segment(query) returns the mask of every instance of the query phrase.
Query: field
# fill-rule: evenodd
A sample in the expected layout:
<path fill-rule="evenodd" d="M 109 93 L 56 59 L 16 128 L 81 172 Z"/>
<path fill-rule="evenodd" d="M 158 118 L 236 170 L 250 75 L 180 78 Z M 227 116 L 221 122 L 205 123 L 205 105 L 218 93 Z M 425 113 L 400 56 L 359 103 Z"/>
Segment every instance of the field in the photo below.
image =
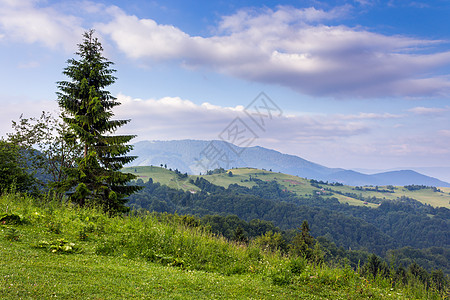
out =
<path fill-rule="evenodd" d="M 163 168 L 152 166 L 154 167 L 135 167 L 125 168 L 123 171 L 133 173 L 146 182 L 150 177 L 155 181 L 173 188 L 198 191 L 197 187 L 189 182 L 189 178 L 194 180 L 198 177 L 202 177 L 217 185 L 227 187 L 231 184 L 237 184 L 250 187 L 256 184 L 252 181 L 249 181 L 250 177 L 262 180 L 269 181 L 275 180 L 287 190 L 300 196 L 305 195 L 317 194 L 323 197 L 335 197 L 342 203 L 347 203 L 351 205 L 377 207 L 378 204 L 358 199 L 347 195 L 352 194 L 360 195 L 365 198 L 370 197 L 375 197 L 379 199 L 388 199 L 393 200 L 403 196 L 409 197 L 434 207 L 443 207 L 450 208 L 450 188 L 439 188 L 440 192 L 429 189 L 423 189 L 415 191 L 410 191 L 402 187 L 396 187 L 390 192 L 386 192 L 387 187 L 383 186 L 377 187 L 379 191 L 375 191 L 375 187 L 362 187 L 360 191 L 351 186 L 335 186 L 320 184 L 321 187 L 333 190 L 331 192 L 312 186 L 309 180 L 291 175 L 250 168 L 245 168 L 231 169 L 233 176 L 228 176 L 228 173 L 224 173 L 198 176 L 189 174 L 188 178 L 181 179 L 172 171 Z"/>

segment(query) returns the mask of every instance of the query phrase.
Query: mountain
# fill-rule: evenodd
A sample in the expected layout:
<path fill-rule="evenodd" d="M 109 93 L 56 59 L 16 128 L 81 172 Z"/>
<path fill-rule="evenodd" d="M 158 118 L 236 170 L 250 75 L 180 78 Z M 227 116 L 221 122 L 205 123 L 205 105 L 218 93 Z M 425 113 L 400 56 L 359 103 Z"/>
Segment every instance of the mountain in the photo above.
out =
<path fill-rule="evenodd" d="M 306 178 L 332 182 L 338 182 L 348 185 L 358 186 L 367 185 L 397 185 L 401 186 L 413 184 L 442 187 L 450 187 L 450 183 L 409 170 L 392 171 L 368 175 L 359 172 L 337 168 L 329 168 L 306 160 L 300 157 L 281 153 L 277 151 L 258 146 L 243 148 L 223 141 L 181 140 L 173 140 L 171 141 L 143 141 L 136 143 L 130 154 L 138 158 L 127 166 L 156 166 L 165 165 L 169 168 L 176 169 L 183 173 L 198 174 L 221 167 L 227 169 L 238 167 L 252 167 L 280 172 Z"/>
<path fill-rule="evenodd" d="M 446 182 L 450 182 L 450 167 L 440 166 L 442 167 L 409 167 L 406 166 L 402 167 L 398 167 L 390 169 L 368 169 L 358 168 L 352 170 L 366 174 L 373 174 L 393 171 L 412 170 L 424 175 L 434 177 Z"/>

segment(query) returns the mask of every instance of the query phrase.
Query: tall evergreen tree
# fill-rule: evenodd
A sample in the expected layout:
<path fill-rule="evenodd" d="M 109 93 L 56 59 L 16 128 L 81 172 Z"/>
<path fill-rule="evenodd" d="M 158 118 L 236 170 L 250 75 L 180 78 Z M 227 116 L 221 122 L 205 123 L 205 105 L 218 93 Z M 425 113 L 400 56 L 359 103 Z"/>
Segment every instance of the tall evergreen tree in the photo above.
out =
<path fill-rule="evenodd" d="M 111 213 L 122 212 L 128 210 L 125 206 L 127 196 L 140 189 L 140 187 L 127 185 L 130 180 L 134 179 L 135 175 L 119 172 L 123 165 L 136 159 L 132 156 L 125 156 L 133 147 L 127 144 L 135 135 L 110 135 L 131 120 L 110 120 L 113 116 L 112 108 L 121 104 L 105 88 L 114 83 L 117 78 L 112 75 L 116 70 L 109 68 L 113 63 L 102 56 L 103 49 L 101 43 L 94 36 L 94 30 L 89 30 L 83 34 L 83 42 L 79 45 L 76 53 L 81 59 L 69 59 L 63 73 L 72 81 L 61 81 L 57 83 L 59 91 L 57 93 L 59 105 L 65 114 L 64 120 L 83 146 L 83 155 L 77 160 L 73 167 L 66 169 L 67 179 L 57 185 L 59 189 L 68 193 L 72 201 L 82 206 L 87 205 L 96 205 Z"/>

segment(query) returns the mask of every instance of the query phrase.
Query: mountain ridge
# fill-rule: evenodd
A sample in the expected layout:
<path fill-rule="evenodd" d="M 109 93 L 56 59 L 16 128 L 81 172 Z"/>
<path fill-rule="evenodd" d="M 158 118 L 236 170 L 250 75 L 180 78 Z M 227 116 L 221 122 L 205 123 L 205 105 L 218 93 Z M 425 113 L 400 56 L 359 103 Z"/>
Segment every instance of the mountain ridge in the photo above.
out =
<path fill-rule="evenodd" d="M 282 153 L 276 150 L 256 146 L 243 148 L 223 141 L 215 140 L 210 141 L 185 139 L 187 140 L 153 141 L 141 141 L 136 143 L 130 154 L 138 158 L 127 166 L 135 166 L 166 165 L 170 168 L 177 169 L 183 173 L 195 174 L 204 173 L 208 170 L 219 168 L 229 169 L 237 167 L 251 167 L 261 169 L 271 169 L 276 172 L 280 172 L 306 178 L 332 182 L 338 182 L 348 185 L 356 186 L 373 185 L 409 185 L 413 184 L 442 187 L 450 187 L 450 183 L 410 170 L 383 172 L 369 175 L 352 170 L 348 170 L 340 168 L 330 168 L 304 159 L 298 156 Z"/>

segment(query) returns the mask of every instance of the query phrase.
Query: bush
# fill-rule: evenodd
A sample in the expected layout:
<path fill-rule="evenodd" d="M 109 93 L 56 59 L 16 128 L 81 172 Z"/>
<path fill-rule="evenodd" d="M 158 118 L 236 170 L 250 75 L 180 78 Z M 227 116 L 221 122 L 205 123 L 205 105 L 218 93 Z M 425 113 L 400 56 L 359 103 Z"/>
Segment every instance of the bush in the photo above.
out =
<path fill-rule="evenodd" d="M 290 284 L 292 280 L 292 274 L 289 270 L 285 269 L 280 269 L 282 270 L 279 270 L 272 272 L 270 276 L 274 285 L 277 285 L 282 286 Z"/>
<path fill-rule="evenodd" d="M 298 258 L 291 259 L 289 262 L 289 267 L 291 272 L 296 275 L 299 275 L 304 271 L 307 264 L 307 260 L 302 257 L 296 257 Z"/>

